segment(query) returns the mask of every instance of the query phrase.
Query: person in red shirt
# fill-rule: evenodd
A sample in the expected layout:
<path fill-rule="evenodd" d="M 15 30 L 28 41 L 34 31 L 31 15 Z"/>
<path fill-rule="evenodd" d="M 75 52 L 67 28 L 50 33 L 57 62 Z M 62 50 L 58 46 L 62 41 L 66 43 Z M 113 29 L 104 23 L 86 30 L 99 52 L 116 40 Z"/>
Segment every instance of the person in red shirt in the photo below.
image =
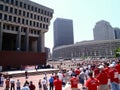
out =
<path fill-rule="evenodd" d="M 94 71 L 94 75 L 95 77 L 99 74 L 99 70 L 98 67 L 95 67 Z"/>
<path fill-rule="evenodd" d="M 80 69 L 78 68 L 75 70 L 75 74 L 78 75 L 80 74 Z"/>
<path fill-rule="evenodd" d="M 104 67 L 105 66 L 101 65 L 98 67 L 100 70 L 100 72 L 96 77 L 99 81 L 100 86 L 99 84 L 99 90 L 108 90 L 108 75 L 104 70 L 103 71 Z"/>
<path fill-rule="evenodd" d="M 70 80 L 71 85 L 71 89 L 74 90 L 78 90 L 78 85 L 79 79 L 75 76 L 77 75 L 73 75 Z"/>
<path fill-rule="evenodd" d="M 59 76 L 56 76 L 56 79 L 54 81 L 55 90 L 62 90 L 62 82 L 59 78 Z"/>
<path fill-rule="evenodd" d="M 119 90 L 119 82 L 118 75 L 119 77 L 118 73 L 117 69 L 116 69 L 114 64 L 110 64 L 109 68 L 110 66 L 109 76 L 111 84 L 111 90 Z"/>
<path fill-rule="evenodd" d="M 99 81 L 95 78 L 93 78 L 93 74 L 94 73 L 90 72 L 87 74 L 89 75 L 89 79 L 87 80 L 85 86 L 86 84 L 87 90 L 98 90 L 99 86 L 98 88 L 99 85 Z"/>
<path fill-rule="evenodd" d="M 8 77 L 5 82 L 6 86 L 6 89 L 4 90 L 9 90 L 10 84 L 10 79 Z"/>
<path fill-rule="evenodd" d="M 35 86 L 32 81 L 30 81 L 30 85 L 29 86 L 30 90 L 35 90 L 36 87 Z"/>

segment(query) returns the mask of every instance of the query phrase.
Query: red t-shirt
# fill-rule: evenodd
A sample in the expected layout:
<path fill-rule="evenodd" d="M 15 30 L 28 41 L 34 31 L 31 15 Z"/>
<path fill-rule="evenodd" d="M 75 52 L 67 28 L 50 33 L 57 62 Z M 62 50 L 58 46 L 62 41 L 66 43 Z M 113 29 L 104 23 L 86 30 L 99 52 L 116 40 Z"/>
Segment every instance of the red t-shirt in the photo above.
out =
<path fill-rule="evenodd" d="M 79 75 L 80 74 L 80 70 L 78 69 L 75 70 L 76 75 Z"/>
<path fill-rule="evenodd" d="M 36 85 L 30 84 L 29 88 L 31 89 L 29 90 L 35 90 L 35 86 Z"/>
<path fill-rule="evenodd" d="M 89 78 L 86 82 L 86 87 L 88 87 L 88 90 L 97 90 L 97 86 L 99 85 L 99 81 L 95 78 Z"/>
<path fill-rule="evenodd" d="M 105 84 L 109 83 L 108 82 L 108 76 L 106 72 L 105 71 L 101 71 L 97 76 L 96 78 L 99 80 L 100 85 Z"/>
<path fill-rule="evenodd" d="M 95 67 L 94 72 L 95 77 L 99 74 L 99 70 L 100 69 L 96 68 Z"/>
<path fill-rule="evenodd" d="M 54 82 L 55 90 L 62 90 L 62 81 L 58 79 L 54 80 Z"/>
<path fill-rule="evenodd" d="M 117 64 L 115 67 L 117 70 L 120 75 L 120 64 Z"/>
<path fill-rule="evenodd" d="M 111 70 L 110 68 L 109 74 L 110 80 L 111 82 L 115 82 L 118 83 L 119 81 L 118 77 L 118 73 L 117 69 L 113 68 Z"/>
<path fill-rule="evenodd" d="M 71 88 L 78 88 L 78 79 L 76 77 L 72 77 L 70 80 L 71 84 Z"/>

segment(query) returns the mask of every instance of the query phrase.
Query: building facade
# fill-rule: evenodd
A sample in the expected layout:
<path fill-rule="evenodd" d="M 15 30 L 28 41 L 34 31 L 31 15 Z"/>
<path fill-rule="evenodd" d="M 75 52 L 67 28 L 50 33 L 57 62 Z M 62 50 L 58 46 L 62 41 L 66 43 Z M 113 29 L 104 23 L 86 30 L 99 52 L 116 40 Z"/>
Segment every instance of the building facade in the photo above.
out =
<path fill-rule="evenodd" d="M 110 24 L 109 22 L 102 20 L 98 22 L 97 22 L 93 30 L 94 38 L 94 40 L 114 40 L 115 38 L 114 30 Z"/>
<path fill-rule="evenodd" d="M 57 59 L 58 60 L 60 58 L 67 59 L 80 58 L 78 59 L 88 57 L 97 58 L 106 57 L 104 58 L 114 57 L 114 55 L 116 48 L 120 47 L 120 39 L 116 39 L 114 40 L 106 40 L 96 41 L 94 40 L 90 41 L 86 41 L 75 43 L 77 44 L 69 45 L 61 46 L 57 48 L 54 48 L 53 53 L 53 59 Z"/>
<path fill-rule="evenodd" d="M 28 51 L 37 52 L 45 52 L 45 48 L 44 44 L 45 40 L 44 41 L 45 36 L 45 32 L 47 32 L 49 28 L 50 22 L 53 16 L 53 9 L 51 9 L 47 7 L 41 5 L 28 0 L 0 0 L 0 51 L 4 50 L 5 51 L 25 51 L 30 52 Z"/>
<path fill-rule="evenodd" d="M 54 22 L 54 48 L 59 46 L 73 44 L 74 42 L 73 27 L 73 21 L 69 19 L 57 18 Z"/>
<path fill-rule="evenodd" d="M 115 35 L 115 39 L 120 39 L 120 29 L 118 28 L 114 28 Z"/>

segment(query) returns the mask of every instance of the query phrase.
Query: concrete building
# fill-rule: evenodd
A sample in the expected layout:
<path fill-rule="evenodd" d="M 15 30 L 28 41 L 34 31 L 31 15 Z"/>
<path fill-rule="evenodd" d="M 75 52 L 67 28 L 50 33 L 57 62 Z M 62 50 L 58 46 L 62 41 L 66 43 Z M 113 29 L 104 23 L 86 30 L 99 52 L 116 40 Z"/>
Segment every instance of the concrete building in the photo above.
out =
<path fill-rule="evenodd" d="M 45 45 L 44 47 L 45 41 L 45 33 L 48 31 L 49 27 L 51 18 L 52 20 L 53 14 L 53 9 L 47 7 L 36 3 L 29 0 L 0 0 L 0 60 L 0 68 L 1 66 L 5 69 L 3 70 L 7 70 L 11 68 L 19 68 L 23 65 L 41 65 L 46 64 L 46 60 Z"/>
<path fill-rule="evenodd" d="M 102 40 L 94 41 L 96 40 L 85 41 L 79 42 L 75 44 L 70 45 L 66 45 L 55 48 L 54 47 L 53 54 L 53 59 L 58 60 L 59 58 L 68 59 L 74 59 L 72 58 L 77 59 L 90 57 L 93 58 L 99 58 L 103 57 L 105 58 L 114 57 L 114 55 L 116 48 L 120 47 L 120 39 L 116 39 L 114 40 Z"/>
<path fill-rule="evenodd" d="M 59 46 L 73 44 L 74 42 L 73 27 L 73 21 L 69 19 L 57 18 L 54 22 L 54 48 Z"/>
<path fill-rule="evenodd" d="M 114 40 L 115 38 L 114 30 L 110 24 L 109 22 L 102 20 L 98 22 L 97 22 L 93 30 L 94 38 L 94 40 Z"/>
<path fill-rule="evenodd" d="M 114 28 L 115 38 L 116 39 L 120 39 L 120 29 L 118 28 Z"/>
<path fill-rule="evenodd" d="M 45 52 L 44 42 L 45 42 L 44 38 L 45 36 L 45 32 L 47 32 L 49 28 L 51 17 L 52 19 L 53 13 L 53 9 L 51 9 L 42 5 L 38 4 L 28 0 L 0 0 L 0 51 L 3 50 L 9 50 L 16 51 L 16 50 L 20 51 L 24 51 L 41 52 Z"/>

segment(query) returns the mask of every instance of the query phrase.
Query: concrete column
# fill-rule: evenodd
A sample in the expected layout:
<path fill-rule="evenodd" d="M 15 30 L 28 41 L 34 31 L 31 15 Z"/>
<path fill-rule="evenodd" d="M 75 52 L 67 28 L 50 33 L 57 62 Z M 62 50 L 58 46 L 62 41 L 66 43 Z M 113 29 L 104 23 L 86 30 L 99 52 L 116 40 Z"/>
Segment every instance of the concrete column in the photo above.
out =
<path fill-rule="evenodd" d="M 27 28 L 25 38 L 25 49 L 28 53 L 29 49 L 29 28 Z"/>
<path fill-rule="evenodd" d="M 17 39 L 16 44 L 17 51 L 20 51 L 21 49 L 21 26 L 19 26 L 18 35 L 17 33 L 17 38 L 16 41 Z"/>
<path fill-rule="evenodd" d="M 44 43 L 45 42 L 44 39 L 44 32 L 41 31 L 38 38 L 38 42 L 37 49 L 38 47 L 38 52 L 45 52 L 45 48 Z"/>
<path fill-rule="evenodd" d="M 0 28 L 0 52 L 2 50 L 2 46 L 3 34 L 3 23 L 1 21 Z"/>

